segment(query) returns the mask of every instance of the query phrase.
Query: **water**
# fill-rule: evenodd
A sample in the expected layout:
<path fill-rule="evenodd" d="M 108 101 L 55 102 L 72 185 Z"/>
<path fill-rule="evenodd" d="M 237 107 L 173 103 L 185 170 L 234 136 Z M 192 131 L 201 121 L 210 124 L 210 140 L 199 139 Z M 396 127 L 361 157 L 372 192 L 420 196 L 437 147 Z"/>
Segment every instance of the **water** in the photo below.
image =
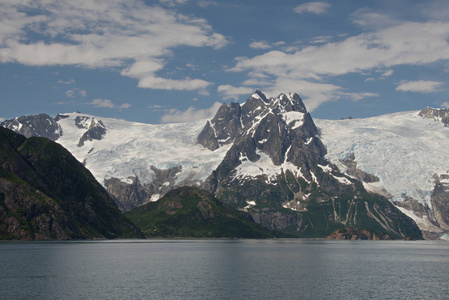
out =
<path fill-rule="evenodd" d="M 407 242 L 403 241 L 340 241 L 289 239 L 273 240 L 166 240 L 62 242 L 34 242 L 0 243 L 0 299 L 7 299 L 447 299 L 449 295 L 449 243 L 432 241 Z"/>

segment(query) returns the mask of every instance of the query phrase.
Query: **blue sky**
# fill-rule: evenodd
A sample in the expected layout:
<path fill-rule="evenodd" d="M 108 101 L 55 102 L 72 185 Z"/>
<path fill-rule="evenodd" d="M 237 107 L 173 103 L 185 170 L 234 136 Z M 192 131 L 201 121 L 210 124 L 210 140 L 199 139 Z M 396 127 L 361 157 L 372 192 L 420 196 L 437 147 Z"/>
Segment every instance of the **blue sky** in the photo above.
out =
<path fill-rule="evenodd" d="M 148 123 L 179 122 L 210 117 L 222 102 L 243 102 L 258 88 L 271 97 L 283 92 L 296 92 L 301 96 L 313 117 L 331 119 L 369 117 L 392 112 L 421 109 L 425 107 L 449 107 L 449 2 L 445 0 L 424 1 L 404 0 L 345 0 L 312 2 L 308 1 L 272 0 L 219 1 L 209 0 L 97 0 L 89 1 L 57 0 L 0 0 L 0 120 L 42 112 L 50 114 L 78 111 L 95 115 Z"/>

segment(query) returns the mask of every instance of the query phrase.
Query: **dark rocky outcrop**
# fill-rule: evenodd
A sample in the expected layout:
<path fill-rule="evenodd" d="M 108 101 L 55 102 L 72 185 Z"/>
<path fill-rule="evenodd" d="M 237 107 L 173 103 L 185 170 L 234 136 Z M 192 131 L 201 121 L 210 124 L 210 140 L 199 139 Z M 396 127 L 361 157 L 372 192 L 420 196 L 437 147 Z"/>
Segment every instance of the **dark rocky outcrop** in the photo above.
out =
<path fill-rule="evenodd" d="M 95 179 L 89 171 L 64 148 L 46 138 L 38 137 L 26 138 L 0 126 L 0 239 L 23 240 L 64 239 L 131 238 L 142 237 L 141 233 L 120 211 L 104 189 Z"/>
<path fill-rule="evenodd" d="M 432 193 L 431 197 L 431 201 L 434 220 L 438 225 L 441 228 L 446 232 L 449 233 L 449 174 L 440 174 L 439 176 L 435 176 L 435 187 Z"/>
<path fill-rule="evenodd" d="M 106 133 L 106 128 L 101 120 L 95 120 L 97 119 L 92 118 L 86 132 L 80 138 L 78 143 L 78 147 L 82 147 L 86 141 L 92 141 L 93 139 L 97 140 L 101 140 L 102 138 Z M 83 128 L 82 123 L 80 122 L 76 122 L 77 126 Z M 78 116 L 77 119 L 79 118 Z"/>
<path fill-rule="evenodd" d="M 63 134 L 62 130 L 60 126 L 55 119 L 46 114 L 36 114 L 38 115 L 25 116 L 21 116 L 11 120 L 7 120 L 1 123 L 0 126 L 10 129 L 14 131 L 27 137 L 37 136 L 40 137 L 45 137 L 51 140 L 55 141 Z"/>
<path fill-rule="evenodd" d="M 437 109 L 428 107 L 419 112 L 419 116 L 433 119 L 437 121 L 441 121 L 447 128 L 449 125 L 449 109 Z"/>
<path fill-rule="evenodd" d="M 347 174 L 354 177 L 360 181 L 370 183 L 379 181 L 378 177 L 372 174 L 367 173 L 357 168 L 357 162 L 356 162 L 354 154 L 352 154 L 348 159 L 342 160 L 341 161 L 344 166 L 347 167 Z"/>

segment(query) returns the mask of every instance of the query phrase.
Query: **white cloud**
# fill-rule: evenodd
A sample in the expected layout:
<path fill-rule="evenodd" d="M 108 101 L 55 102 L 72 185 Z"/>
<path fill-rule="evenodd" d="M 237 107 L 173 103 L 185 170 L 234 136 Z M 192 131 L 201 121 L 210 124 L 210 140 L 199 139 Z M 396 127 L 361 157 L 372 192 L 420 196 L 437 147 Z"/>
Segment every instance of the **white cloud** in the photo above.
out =
<path fill-rule="evenodd" d="M 121 110 L 125 109 L 125 110 L 129 108 L 130 106 L 131 108 L 131 104 L 127 103 L 124 103 L 119 106 L 119 110 Z"/>
<path fill-rule="evenodd" d="M 394 71 L 390 69 L 390 70 L 385 71 L 382 75 L 383 78 L 388 77 L 392 75 L 393 75 Z"/>
<path fill-rule="evenodd" d="M 203 19 L 187 16 L 156 6 L 148 6 L 141 0 L 56 1 L 36 0 L 31 2 L 27 1 L 10 1 L 0 3 L 0 63 L 14 62 L 26 65 L 38 66 L 61 65 L 76 65 L 90 68 L 117 67 L 123 70 L 122 75 L 140 79 L 145 77 L 159 78 L 156 72 L 162 70 L 167 62 L 163 59 L 171 55 L 171 49 L 181 46 L 222 48 L 228 42 L 223 35 L 213 32 L 209 24 Z M 205 86 L 193 80 L 181 80 L 178 84 L 167 78 L 168 83 L 159 88 L 185 89 L 185 82 L 193 82 L 202 90 Z M 186 0 L 175 0 L 169 2 L 181 4 Z M 42 40 L 35 40 L 30 36 L 41 36 Z M 153 88 L 153 85 L 139 84 L 139 86 Z M 39 35 L 28 34 L 35 30 Z"/>
<path fill-rule="evenodd" d="M 271 51 L 253 58 L 238 58 L 236 67 L 231 70 L 239 71 L 247 69 L 266 73 L 289 72 L 293 75 L 303 78 L 325 75 L 335 76 L 383 67 L 388 67 L 405 64 L 417 64 L 431 63 L 443 59 L 449 59 L 448 43 L 449 33 L 449 23 L 406 23 L 399 26 L 372 33 L 366 33 L 353 37 L 349 37 L 341 42 L 324 44 L 319 46 L 308 46 L 294 53 L 290 54 L 279 51 Z"/>
<path fill-rule="evenodd" d="M 189 0 L 159 0 L 160 3 L 164 5 L 166 5 L 170 7 L 173 7 L 179 4 L 184 4 Z"/>
<path fill-rule="evenodd" d="M 5 120 L 5 118 L 1 118 L 0 116 L 0 122 L 6 121 Z"/>
<path fill-rule="evenodd" d="M 439 91 L 439 89 L 444 83 L 442 82 L 418 80 L 420 81 L 404 81 L 399 84 L 396 88 L 397 91 L 408 92 L 430 93 Z"/>
<path fill-rule="evenodd" d="M 169 90 L 182 90 L 193 91 L 198 90 L 200 94 L 206 96 L 210 94 L 205 89 L 213 83 L 198 79 L 192 79 L 188 78 L 181 80 L 167 79 L 158 77 L 150 76 L 145 76 L 147 77 L 140 78 L 138 86 L 144 88 L 158 89 Z"/>
<path fill-rule="evenodd" d="M 197 4 L 199 5 L 197 6 L 204 7 L 214 6 L 218 5 L 218 2 L 214 1 L 204 0 L 198 0 Z"/>
<path fill-rule="evenodd" d="M 74 84 L 77 82 L 73 79 L 71 79 L 67 81 L 59 80 L 57 82 L 58 84 L 62 84 L 66 85 L 70 84 Z"/>
<path fill-rule="evenodd" d="M 272 47 L 266 42 L 264 41 L 256 41 L 252 42 L 249 46 L 250 48 L 257 49 L 268 49 Z"/>
<path fill-rule="evenodd" d="M 321 44 L 329 42 L 332 38 L 332 36 L 319 36 L 314 38 L 309 42 L 312 44 Z"/>
<path fill-rule="evenodd" d="M 111 100 L 107 99 L 97 99 L 99 98 L 95 99 L 90 103 L 89 104 L 94 106 L 95 107 L 110 108 L 114 108 L 116 107 L 115 104 L 113 104 Z"/>
<path fill-rule="evenodd" d="M 447 102 L 442 103 L 441 107 L 445 108 L 449 108 L 449 102 L 445 101 Z"/>
<path fill-rule="evenodd" d="M 236 65 L 228 71 L 240 72 L 244 71 L 248 72 L 248 82 L 265 90 L 274 90 L 284 92 L 297 88 L 297 92 L 302 93 L 308 98 L 308 109 L 312 110 L 319 105 L 327 101 L 332 101 L 345 95 L 336 95 L 335 92 L 344 89 L 339 86 L 329 85 L 326 81 L 334 77 L 351 73 L 363 74 L 369 71 L 385 70 L 380 79 L 393 75 L 393 70 L 389 68 L 401 65 L 421 65 L 449 59 L 449 22 L 404 22 L 394 26 L 381 29 L 377 31 L 364 33 L 356 36 L 349 36 L 338 42 L 327 43 L 320 45 L 308 45 L 292 53 L 275 50 L 251 58 L 243 57 L 236 58 Z M 436 89 L 438 85 L 426 89 Z M 320 91 L 319 86 L 324 88 L 324 91 Z M 309 90 L 304 94 L 303 89 Z"/>
<path fill-rule="evenodd" d="M 369 9 L 364 8 L 356 11 L 352 14 L 353 22 L 358 25 L 368 29 L 379 29 L 391 27 L 399 25 L 400 23 L 399 21 L 392 18 L 387 15 L 372 11 Z"/>
<path fill-rule="evenodd" d="M 254 90 L 253 88 L 247 87 L 235 87 L 231 85 L 220 85 L 217 89 L 218 92 L 221 93 L 224 99 L 231 99 L 238 100 L 239 95 L 246 95 L 251 94 Z"/>
<path fill-rule="evenodd" d="M 74 98 L 78 96 L 82 97 L 86 97 L 87 96 L 87 92 L 88 91 L 77 88 L 74 88 L 76 89 L 71 89 L 66 91 L 65 93 L 66 97 L 70 98 Z"/>
<path fill-rule="evenodd" d="M 110 109 L 118 108 L 119 110 L 128 109 L 132 105 L 128 103 L 124 103 L 119 106 L 115 105 L 111 100 L 107 99 L 102 99 L 98 98 L 96 99 L 95 99 L 91 102 L 87 104 L 100 108 L 112 108 Z"/>
<path fill-rule="evenodd" d="M 295 12 L 299 14 L 306 13 L 321 14 L 326 13 L 331 6 L 330 4 L 323 2 L 310 2 L 297 6 L 294 10 Z"/>
<path fill-rule="evenodd" d="M 170 110 L 161 118 L 161 122 L 166 123 L 179 123 L 193 121 L 203 119 L 210 119 L 215 115 L 219 108 L 222 104 L 218 102 L 215 102 L 212 107 L 205 109 L 197 109 L 193 107 L 189 107 L 186 111 L 182 111 L 174 109 Z"/>
<path fill-rule="evenodd" d="M 150 109 L 154 109 L 158 110 L 162 108 L 162 107 L 163 106 L 159 105 L 155 104 L 157 105 L 149 105 L 148 108 Z"/>
<path fill-rule="evenodd" d="M 340 93 L 340 95 L 348 97 L 353 101 L 356 102 L 369 97 L 379 97 L 379 94 L 377 93 L 366 92 L 362 93 Z"/>

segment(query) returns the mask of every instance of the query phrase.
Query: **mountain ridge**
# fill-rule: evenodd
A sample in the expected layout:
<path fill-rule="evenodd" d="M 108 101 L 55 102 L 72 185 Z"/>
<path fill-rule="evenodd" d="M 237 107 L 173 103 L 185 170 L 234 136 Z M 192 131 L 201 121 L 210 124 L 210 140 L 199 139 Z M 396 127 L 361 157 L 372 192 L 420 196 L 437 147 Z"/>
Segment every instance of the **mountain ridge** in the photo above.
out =
<path fill-rule="evenodd" d="M 213 119 L 189 123 L 152 125 L 129 122 L 80 114 L 62 114 L 65 118 L 59 122 L 63 130 L 63 134 L 57 141 L 67 148 L 94 173 L 97 178 L 116 198 L 117 204 L 124 198 L 131 206 L 121 206 L 122 211 L 151 201 L 155 201 L 175 187 L 186 185 L 203 185 L 207 181 L 206 188 L 210 191 L 210 173 L 219 167 L 232 147 L 232 142 L 244 129 L 244 125 L 258 117 L 253 114 L 259 106 L 259 112 L 271 101 L 258 90 L 249 99 L 254 96 L 252 109 L 249 109 L 251 103 L 223 105 Z M 352 144 L 348 144 L 348 149 L 342 150 L 329 142 L 325 127 L 333 127 L 341 121 L 330 121 L 316 120 L 314 127 L 325 133 L 318 139 L 312 125 L 309 134 L 298 129 L 306 123 L 308 114 L 300 111 L 286 111 L 278 113 L 279 118 L 271 116 L 266 118 L 294 132 L 298 132 L 297 136 L 305 133 L 295 143 L 300 144 L 299 140 L 303 143 L 302 147 L 315 148 L 315 155 L 309 154 L 316 161 L 324 159 L 311 170 L 308 163 L 304 163 L 303 151 L 288 153 L 289 141 L 281 141 L 286 136 L 270 137 L 266 130 L 269 122 L 265 121 L 265 130 L 254 131 L 256 143 L 248 141 L 242 143 L 234 153 L 234 169 L 236 160 L 247 158 L 239 165 L 241 177 L 252 172 L 256 174 L 263 168 L 268 180 L 279 175 L 279 164 L 283 164 L 283 176 L 288 182 L 285 188 L 290 189 L 289 185 L 300 186 L 296 180 L 301 177 L 304 182 L 314 183 L 318 173 L 328 173 L 324 177 L 331 181 L 351 182 L 353 177 L 363 181 L 363 186 L 369 190 L 390 197 L 392 188 L 384 188 L 385 177 L 366 165 L 362 157 L 356 153 L 352 163 L 346 160 L 347 164 L 356 166 L 352 172 L 341 161 L 349 158 Z M 87 131 L 73 126 L 77 116 L 85 116 L 103 121 L 107 132 L 98 140 L 86 141 L 84 146 L 77 147 L 79 139 Z M 304 198 L 309 192 L 293 190 L 291 200 L 284 203 L 286 210 L 302 210 L 295 199 Z M 279 97 L 279 103 L 289 104 L 294 94 L 281 94 L 286 98 Z M 252 199 L 247 201 L 243 200 L 241 209 L 251 209 Z M 293 166 L 291 160 L 303 160 L 304 167 Z M 417 121 L 402 114 L 404 124 Z M 105 166 L 104 162 L 106 157 L 110 158 L 111 166 Z M 413 210 L 407 210 L 409 217 L 415 217 Z M 346 154 L 342 156 L 335 154 L 335 150 Z M 441 231 L 433 237 L 440 237 L 445 231 Z M 135 149 L 146 148 L 148 153 Z M 341 132 L 334 131 L 336 139 Z M 202 132 L 208 132 L 201 140 Z M 131 199 L 130 195 L 139 196 Z M 123 195 L 125 188 L 129 191 Z M 418 203 L 424 200 L 417 198 Z M 246 104 L 246 110 L 241 109 Z M 356 140 L 362 141 L 355 135 Z M 293 176 L 295 172 L 300 176 Z M 321 148 L 320 143 L 326 146 Z"/>

